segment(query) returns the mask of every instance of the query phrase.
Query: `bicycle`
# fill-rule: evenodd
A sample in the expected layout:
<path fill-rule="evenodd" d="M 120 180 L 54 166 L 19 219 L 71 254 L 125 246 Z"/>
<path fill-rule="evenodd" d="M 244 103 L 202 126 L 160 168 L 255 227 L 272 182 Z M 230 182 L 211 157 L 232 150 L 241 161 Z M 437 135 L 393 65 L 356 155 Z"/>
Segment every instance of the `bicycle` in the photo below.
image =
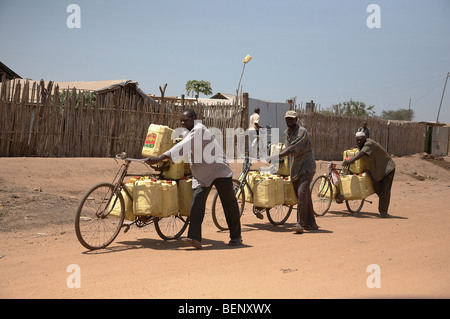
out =
<path fill-rule="evenodd" d="M 314 212 L 316 216 L 322 216 L 327 213 L 334 198 L 337 204 L 345 203 L 348 210 L 352 214 L 360 212 L 365 202 L 373 203 L 365 199 L 351 200 L 346 200 L 342 195 L 334 196 L 334 192 L 337 192 L 337 188 L 334 186 L 333 179 L 335 179 L 339 176 L 341 171 L 344 171 L 344 168 L 337 169 L 335 165 L 342 165 L 342 163 L 336 163 L 323 161 L 320 165 L 324 164 L 328 164 L 328 172 L 325 174 L 317 176 L 312 182 L 310 187 L 313 205 Z"/>
<path fill-rule="evenodd" d="M 258 172 L 261 170 L 250 170 L 251 165 L 249 156 L 247 154 L 244 158 L 243 169 L 238 178 L 233 180 L 235 194 L 237 198 L 241 217 L 243 213 L 245 205 L 245 192 L 249 191 L 253 197 L 253 191 L 249 184 L 248 173 L 252 171 Z M 274 225 L 283 225 L 290 216 L 293 206 L 281 204 L 271 208 L 266 208 L 253 206 L 252 210 L 256 217 L 263 220 L 263 212 L 266 212 L 269 222 Z M 228 230 L 226 220 L 223 209 L 217 209 L 222 207 L 218 191 L 214 195 L 212 202 L 212 218 L 216 227 L 221 230 Z"/>
<path fill-rule="evenodd" d="M 135 216 L 134 220 L 130 223 L 124 223 L 126 211 L 124 196 L 127 196 L 128 200 L 133 201 L 132 192 L 128 186 L 124 183 L 124 179 L 129 176 L 141 177 L 146 176 L 158 179 L 162 179 L 163 167 L 160 174 L 148 173 L 150 174 L 128 174 L 131 162 L 142 163 L 147 166 L 154 167 L 145 163 L 147 158 L 139 159 L 127 158 L 126 152 L 122 152 L 114 157 L 116 161 L 119 159 L 124 160 L 114 178 L 112 183 L 105 182 L 94 185 L 82 198 L 77 209 L 75 221 L 75 229 L 76 235 L 80 243 L 89 250 L 93 250 L 105 248 L 112 243 L 119 233 L 122 228 L 125 228 L 124 232 L 126 233 L 134 223 L 138 227 L 143 227 L 148 225 L 154 223 L 156 231 L 161 238 L 165 240 L 170 240 L 178 238 L 185 230 L 189 222 L 189 217 L 178 214 L 165 217 L 158 217 L 146 215 Z"/>

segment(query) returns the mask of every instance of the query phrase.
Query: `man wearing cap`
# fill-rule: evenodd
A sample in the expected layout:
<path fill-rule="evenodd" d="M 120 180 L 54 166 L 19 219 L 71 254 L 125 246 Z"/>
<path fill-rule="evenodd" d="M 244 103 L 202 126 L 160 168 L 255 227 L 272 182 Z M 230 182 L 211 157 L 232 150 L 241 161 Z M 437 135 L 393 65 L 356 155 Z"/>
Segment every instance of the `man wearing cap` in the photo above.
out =
<path fill-rule="evenodd" d="M 379 204 L 378 208 L 380 215 L 384 218 L 389 217 L 388 210 L 390 202 L 392 184 L 395 172 L 395 164 L 392 158 L 380 144 L 370 138 L 366 138 L 365 132 L 356 132 L 356 142 L 360 151 L 353 157 L 343 162 L 343 166 L 348 166 L 357 160 L 364 157 L 367 166 L 372 178 L 375 192 L 379 198 Z"/>
<path fill-rule="evenodd" d="M 304 230 L 316 230 L 319 228 L 316 223 L 311 197 L 310 186 L 311 181 L 316 171 L 316 167 L 315 158 L 307 130 L 297 124 L 297 113 L 291 110 L 286 112 L 285 119 L 288 129 L 284 132 L 286 148 L 277 155 L 281 157 L 289 156 L 289 163 L 291 179 L 298 198 L 297 215 L 297 223 L 295 229 L 297 233 L 303 233 Z"/>

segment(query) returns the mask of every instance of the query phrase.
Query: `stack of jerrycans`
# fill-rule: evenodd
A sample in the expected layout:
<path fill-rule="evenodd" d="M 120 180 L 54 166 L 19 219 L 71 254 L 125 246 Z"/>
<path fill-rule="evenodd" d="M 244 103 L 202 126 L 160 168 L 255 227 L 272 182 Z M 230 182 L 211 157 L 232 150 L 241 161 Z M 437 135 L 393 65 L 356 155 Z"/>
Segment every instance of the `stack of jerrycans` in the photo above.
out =
<path fill-rule="evenodd" d="M 264 208 L 271 208 L 275 206 L 276 198 L 275 187 L 275 183 L 273 182 L 273 178 L 266 175 L 258 175 L 254 178 L 253 185 L 253 202 L 255 207 Z"/>
<path fill-rule="evenodd" d="M 168 170 L 163 172 L 164 180 L 158 180 L 146 177 L 140 179 L 134 182 L 133 189 L 133 211 L 134 215 L 139 215 L 161 217 L 166 217 L 178 214 L 188 216 L 192 199 L 192 179 L 186 177 L 184 173 L 185 171 L 184 163 L 181 163 L 181 170 L 179 165 L 172 165 Z M 166 126 L 151 124 L 149 128 L 145 143 L 141 154 L 146 157 L 153 156 L 159 156 L 174 146 L 174 142 L 171 138 L 173 130 Z"/>
<path fill-rule="evenodd" d="M 290 177 L 284 177 L 280 175 L 263 175 L 253 171 L 248 173 L 247 180 L 248 182 L 245 189 L 245 201 L 252 203 L 257 207 L 270 208 L 275 206 L 284 204 L 289 206 L 297 204 L 297 198 Z"/>
<path fill-rule="evenodd" d="M 187 156 L 186 158 L 180 159 L 176 162 L 169 161 L 169 167 L 163 171 L 163 177 L 166 179 L 170 179 L 177 180 L 182 178 L 187 175 L 191 175 L 189 164 L 187 161 Z M 173 147 L 176 143 L 181 142 L 182 138 L 178 138 L 173 140 L 172 141 L 171 147 Z"/>
<path fill-rule="evenodd" d="M 170 162 L 169 170 L 163 172 L 163 177 L 177 180 L 178 196 L 179 212 L 181 216 L 189 216 L 193 193 L 191 173 L 189 164 L 187 160 L 187 154 L 184 158 L 176 163 Z M 183 138 L 177 138 L 172 141 L 172 146 L 180 142 Z"/>
<path fill-rule="evenodd" d="M 346 200 L 357 200 L 366 198 L 374 193 L 373 184 L 370 174 L 365 172 L 366 168 L 366 164 L 364 158 L 361 158 L 350 165 L 349 170 L 352 174 L 345 175 L 341 175 L 339 186 L 340 190 L 340 194 L 343 195 Z M 348 150 L 344 151 L 343 156 L 343 160 L 349 159 L 353 157 L 359 152 L 359 148 L 355 148 Z"/>
<path fill-rule="evenodd" d="M 183 216 L 189 216 L 190 208 L 192 200 L 192 196 L 193 192 L 192 187 L 192 179 L 185 177 L 179 181 L 148 179 L 143 179 L 135 182 L 133 190 L 133 209 L 134 215 L 139 215 L 159 217 L 167 217 L 179 214 Z"/>
<path fill-rule="evenodd" d="M 374 191 L 372 179 L 369 173 L 362 173 L 360 174 L 342 175 L 339 185 L 340 190 L 340 194 L 343 195 L 345 200 L 357 200 L 364 199 L 371 195 L 375 193 Z"/>
<path fill-rule="evenodd" d="M 254 206 L 262 208 L 271 208 L 275 206 L 284 204 L 285 199 L 284 184 L 284 178 L 278 175 L 257 175 L 253 181 L 253 200 Z"/>

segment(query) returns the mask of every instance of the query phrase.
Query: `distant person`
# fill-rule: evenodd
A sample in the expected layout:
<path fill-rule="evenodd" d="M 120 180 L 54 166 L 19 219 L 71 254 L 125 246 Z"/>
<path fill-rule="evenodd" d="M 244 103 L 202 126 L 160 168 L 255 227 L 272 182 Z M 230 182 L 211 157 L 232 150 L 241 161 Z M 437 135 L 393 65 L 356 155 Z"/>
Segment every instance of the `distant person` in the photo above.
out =
<path fill-rule="evenodd" d="M 286 112 L 285 119 L 288 129 L 284 132 L 286 148 L 276 156 L 281 157 L 289 156 L 290 176 L 298 199 L 297 214 L 297 223 L 294 227 L 297 233 L 302 233 L 306 230 L 316 230 L 319 228 L 316 222 L 313 208 L 310 188 L 310 184 L 316 171 L 316 167 L 315 158 L 309 136 L 307 130 L 297 124 L 297 113 L 291 110 Z M 275 156 L 270 156 L 269 160 L 273 160 Z"/>
<path fill-rule="evenodd" d="M 370 138 L 370 131 L 368 127 L 367 128 L 367 123 L 368 122 L 364 121 L 363 126 L 358 129 L 358 132 L 362 132 L 364 133 L 366 138 Z"/>
<path fill-rule="evenodd" d="M 375 192 L 379 198 L 378 210 L 382 218 L 390 217 L 388 210 L 390 202 L 392 185 L 395 172 L 395 164 L 392 158 L 380 144 L 373 140 L 366 137 L 364 132 L 356 132 L 356 141 L 360 151 L 353 157 L 344 161 L 342 165 L 348 166 L 360 158 L 364 158 L 371 175 Z"/>
<path fill-rule="evenodd" d="M 240 213 L 236 197 L 234 192 L 232 178 L 233 173 L 227 161 L 222 148 L 209 130 L 204 125 L 199 122 L 195 123 L 196 115 L 195 111 L 191 109 L 187 109 L 181 115 L 181 125 L 189 131 L 183 139 L 169 150 L 158 157 L 150 157 L 146 162 L 150 164 L 155 164 L 165 159 L 171 159 L 173 162 L 185 156 L 189 156 L 189 163 L 192 174 L 193 197 L 190 210 L 190 220 L 188 234 L 188 238 L 181 240 L 187 245 L 192 246 L 198 249 L 202 247 L 201 241 L 202 237 L 201 226 L 204 218 L 206 202 L 213 184 L 218 192 L 224 211 L 226 219 L 230 232 L 230 237 L 229 246 L 235 246 L 242 245 L 240 217 Z M 214 154 L 208 154 L 208 148 L 210 152 L 214 148 Z"/>
<path fill-rule="evenodd" d="M 254 113 L 250 116 L 249 125 L 249 140 L 250 156 L 253 157 L 258 157 L 259 151 L 259 132 L 260 128 L 264 128 L 259 124 L 260 120 L 260 110 L 259 108 L 255 108 Z"/>

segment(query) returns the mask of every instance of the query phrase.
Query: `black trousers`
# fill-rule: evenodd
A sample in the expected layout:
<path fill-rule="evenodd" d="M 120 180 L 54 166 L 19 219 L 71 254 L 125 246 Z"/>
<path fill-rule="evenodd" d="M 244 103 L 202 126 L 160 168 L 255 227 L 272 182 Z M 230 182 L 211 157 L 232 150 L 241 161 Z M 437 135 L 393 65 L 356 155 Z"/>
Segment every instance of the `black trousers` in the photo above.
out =
<path fill-rule="evenodd" d="M 294 189 L 297 194 L 298 203 L 297 208 L 297 223 L 303 227 L 307 229 L 313 229 L 317 227 L 313 208 L 310 188 L 310 184 L 314 175 L 314 173 L 302 176 L 301 176 L 299 180 L 293 182 Z"/>
<path fill-rule="evenodd" d="M 229 228 L 231 240 L 237 240 L 241 239 L 241 228 L 239 207 L 234 193 L 232 179 L 231 177 L 229 178 L 216 178 L 210 187 L 199 187 L 193 190 L 193 198 L 190 211 L 190 221 L 188 233 L 189 238 L 201 241 L 202 237 L 202 233 L 201 228 L 205 213 L 205 209 L 207 198 L 213 185 L 215 186 L 218 192 L 224 211 L 227 223 Z"/>
<path fill-rule="evenodd" d="M 375 192 L 379 198 L 379 202 L 378 209 L 379 213 L 387 213 L 389 207 L 391 195 L 391 190 L 394 177 L 395 173 L 395 169 L 388 174 L 380 181 L 375 183 L 373 183 L 373 185 Z"/>

